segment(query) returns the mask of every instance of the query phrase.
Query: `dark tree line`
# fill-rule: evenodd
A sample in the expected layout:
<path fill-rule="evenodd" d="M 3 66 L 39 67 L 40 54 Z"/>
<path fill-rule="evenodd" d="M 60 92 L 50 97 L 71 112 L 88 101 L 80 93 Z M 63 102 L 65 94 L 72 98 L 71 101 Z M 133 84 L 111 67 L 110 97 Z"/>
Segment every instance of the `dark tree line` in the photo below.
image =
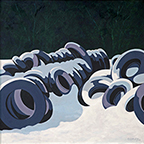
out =
<path fill-rule="evenodd" d="M 101 47 L 106 51 L 109 57 L 135 47 L 140 48 L 144 48 L 144 5 L 143 1 L 88 1 L 42 1 L 1 1 L 0 10 L 1 28 L 1 32 L 0 58 L 11 58 L 15 55 L 19 55 L 27 51 L 30 51 L 37 48 L 45 51 L 48 53 L 56 50 L 64 46 L 68 41 L 72 41 L 78 43 L 86 49 L 95 49 Z"/>

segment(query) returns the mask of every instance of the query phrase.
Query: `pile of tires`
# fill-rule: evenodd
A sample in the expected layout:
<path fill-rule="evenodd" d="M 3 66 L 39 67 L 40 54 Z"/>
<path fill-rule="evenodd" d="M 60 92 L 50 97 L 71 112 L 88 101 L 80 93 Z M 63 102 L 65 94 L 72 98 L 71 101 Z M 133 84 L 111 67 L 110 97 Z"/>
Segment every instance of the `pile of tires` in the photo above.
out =
<path fill-rule="evenodd" d="M 26 52 L 19 56 L 14 56 L 11 61 L 7 62 L 3 64 L 2 69 L 0 73 L 0 77 L 8 79 L 2 83 L 0 89 L 0 100 L 1 104 L 0 111 L 0 130 L 8 129 L 21 128 L 31 125 L 31 126 L 38 123 L 42 123 L 48 121 L 51 117 L 53 112 L 53 108 L 52 103 L 49 97 L 49 93 L 52 92 L 58 96 L 62 96 L 69 93 L 73 84 L 77 85 L 79 90 L 78 95 L 78 100 L 80 104 L 84 106 L 88 106 L 94 103 L 93 97 L 96 96 L 97 97 L 102 96 L 102 104 L 105 109 L 118 104 L 121 98 L 127 94 L 129 94 L 129 98 L 126 103 L 125 109 L 129 112 L 133 111 L 140 122 L 144 124 L 144 93 L 143 89 L 144 87 L 144 51 L 139 49 L 134 49 L 127 51 L 120 55 L 116 55 L 110 60 L 104 50 L 100 48 L 95 50 L 86 50 L 78 44 L 73 42 L 68 42 L 64 47 L 55 52 L 52 52 L 48 54 L 40 50 L 34 50 L 30 52 Z M 19 78 L 16 76 L 20 74 Z M 136 89 L 135 91 L 132 89 Z"/>

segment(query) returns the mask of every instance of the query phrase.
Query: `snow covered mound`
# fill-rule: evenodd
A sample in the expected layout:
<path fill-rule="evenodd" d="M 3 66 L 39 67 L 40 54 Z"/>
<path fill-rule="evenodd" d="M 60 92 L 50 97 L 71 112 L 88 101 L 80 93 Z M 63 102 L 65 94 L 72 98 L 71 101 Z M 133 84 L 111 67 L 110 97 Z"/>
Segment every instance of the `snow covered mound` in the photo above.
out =
<path fill-rule="evenodd" d="M 77 96 L 78 88 L 73 84 L 72 90 L 69 94 L 59 98 L 52 93 L 50 97 L 53 102 L 54 108 L 55 108 L 54 113 L 51 119 L 45 123 L 27 127 L 20 130 L 16 129 L 9 131 L 6 130 L 1 132 L 1 140 L 2 144 L 5 143 L 53 143 L 51 142 L 60 143 L 85 143 L 90 144 L 88 143 L 109 142 L 125 142 L 129 143 L 133 142 L 136 143 L 140 143 L 144 142 L 143 134 L 144 130 L 143 124 L 139 122 L 133 112 L 130 113 L 124 110 L 125 103 L 129 96 L 127 95 L 121 99 L 119 103 L 116 107 L 114 106 L 108 109 L 104 109 L 102 105 L 102 97 L 93 100 L 96 102 L 92 106 L 84 107 L 79 104 L 77 100 Z"/>

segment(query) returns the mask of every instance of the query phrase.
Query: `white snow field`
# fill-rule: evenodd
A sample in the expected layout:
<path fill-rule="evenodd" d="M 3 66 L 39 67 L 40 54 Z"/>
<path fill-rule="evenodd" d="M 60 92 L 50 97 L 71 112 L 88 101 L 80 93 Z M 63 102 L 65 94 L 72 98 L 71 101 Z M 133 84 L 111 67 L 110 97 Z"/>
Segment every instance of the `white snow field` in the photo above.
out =
<path fill-rule="evenodd" d="M 23 143 L 28 144 L 44 144 L 44 143 L 48 144 L 59 143 L 57 144 L 66 143 L 80 143 L 84 144 L 111 143 L 144 143 L 144 126 L 137 118 L 133 112 L 129 112 L 125 111 L 125 103 L 130 95 L 128 94 L 124 95 L 121 99 L 117 106 L 114 106 L 107 109 L 104 109 L 102 105 L 102 96 L 96 99 L 92 99 L 92 105 L 87 107 L 80 105 L 77 99 L 77 95 L 78 91 L 76 85 L 73 85 L 70 93 L 61 97 L 56 96 L 52 92 L 50 95 L 50 99 L 53 105 L 53 114 L 51 118 L 47 122 L 33 126 L 28 126 L 24 128 L 20 129 L 6 130 L 1 131 L 1 144 L 12 144 L 10 143 L 19 144 Z M 130 92 L 135 92 L 137 87 Z M 2 83 L 2 78 L 1 81 Z"/>

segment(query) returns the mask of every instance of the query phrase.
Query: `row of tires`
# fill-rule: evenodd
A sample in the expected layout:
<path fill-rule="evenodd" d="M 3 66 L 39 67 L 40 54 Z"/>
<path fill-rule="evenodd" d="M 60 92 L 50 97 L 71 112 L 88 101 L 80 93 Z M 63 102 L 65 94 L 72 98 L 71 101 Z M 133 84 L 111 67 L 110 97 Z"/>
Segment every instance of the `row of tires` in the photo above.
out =
<path fill-rule="evenodd" d="M 1 84 L 0 92 L 1 94 L 0 100 L 2 104 L 0 108 L 1 112 L 0 117 L 0 129 L 2 130 L 7 129 L 22 128 L 29 125 L 33 125 L 45 122 L 51 118 L 53 112 L 53 108 L 52 103 L 49 97 L 49 93 L 52 92 L 59 96 L 69 93 L 73 84 L 76 84 L 79 90 L 78 95 L 78 99 L 80 103 L 84 106 L 88 106 L 94 103 L 93 97 L 96 95 L 96 97 L 103 96 L 102 103 L 105 109 L 111 106 L 116 106 L 119 102 L 122 97 L 134 88 L 137 87 L 138 89 L 136 93 L 137 94 L 139 90 L 142 91 L 140 96 L 130 94 L 131 98 L 127 103 L 125 109 L 130 112 L 134 111 L 138 119 L 144 124 L 144 97 L 143 99 L 144 92 L 141 90 L 143 86 L 144 80 L 144 51 L 139 49 L 133 49 L 125 52 L 121 55 L 115 55 L 110 61 L 106 53 L 103 49 L 91 50 L 86 50 L 76 43 L 72 42 L 68 42 L 65 46 L 54 53 L 50 53 L 48 54 L 44 52 L 39 50 L 35 50 L 31 52 L 27 52 L 21 55 L 20 57 L 14 56 L 11 61 L 3 65 L 3 69 L 0 74 L 1 78 L 6 78 L 8 79 Z"/>

